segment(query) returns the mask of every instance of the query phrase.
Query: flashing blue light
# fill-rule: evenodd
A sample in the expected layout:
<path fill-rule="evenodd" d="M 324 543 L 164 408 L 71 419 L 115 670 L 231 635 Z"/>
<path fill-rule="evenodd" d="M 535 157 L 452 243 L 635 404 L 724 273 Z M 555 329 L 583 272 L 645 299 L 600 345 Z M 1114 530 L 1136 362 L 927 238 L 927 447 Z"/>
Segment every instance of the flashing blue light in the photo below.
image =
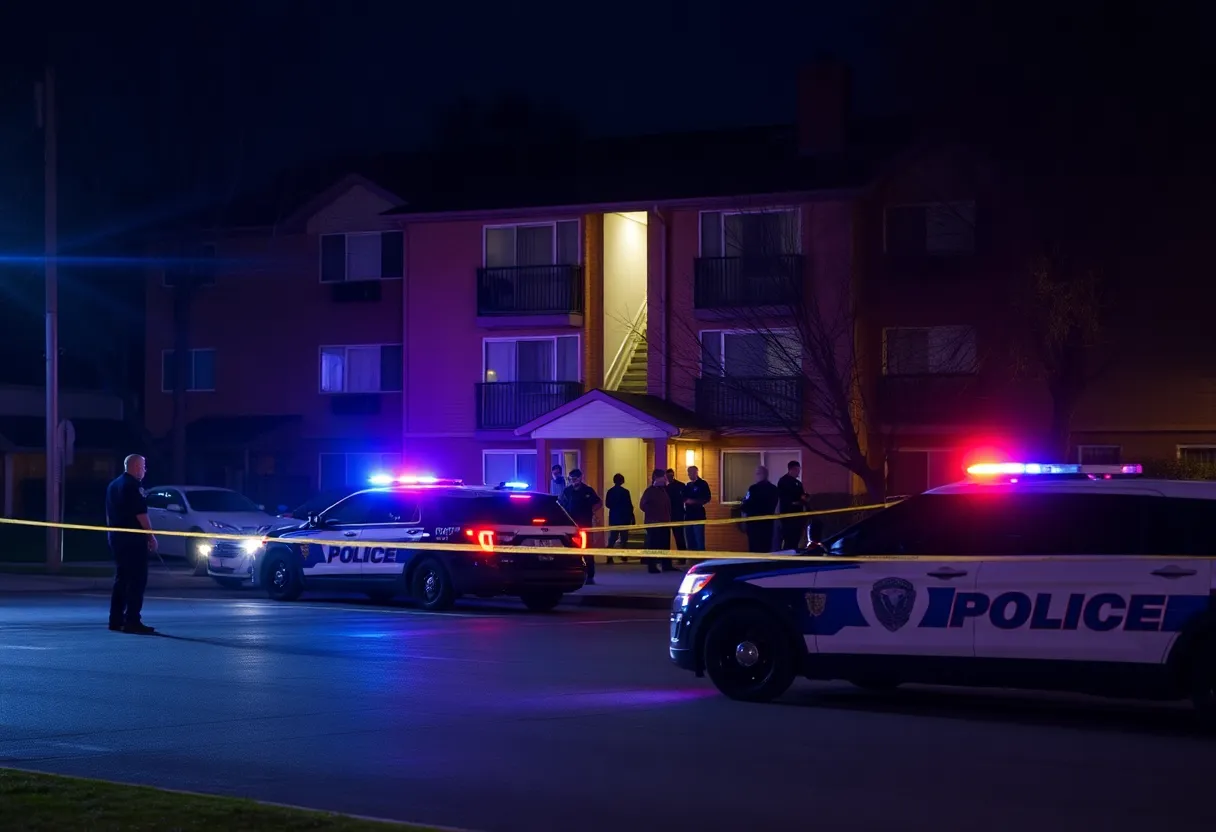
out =
<path fill-rule="evenodd" d="M 504 488 L 510 489 L 525 490 L 529 487 L 529 483 L 514 481 L 506 482 L 503 485 Z"/>
<path fill-rule="evenodd" d="M 370 477 L 369 480 L 372 485 L 381 486 L 391 485 L 394 479 L 390 476 L 385 474 L 375 474 Z"/>

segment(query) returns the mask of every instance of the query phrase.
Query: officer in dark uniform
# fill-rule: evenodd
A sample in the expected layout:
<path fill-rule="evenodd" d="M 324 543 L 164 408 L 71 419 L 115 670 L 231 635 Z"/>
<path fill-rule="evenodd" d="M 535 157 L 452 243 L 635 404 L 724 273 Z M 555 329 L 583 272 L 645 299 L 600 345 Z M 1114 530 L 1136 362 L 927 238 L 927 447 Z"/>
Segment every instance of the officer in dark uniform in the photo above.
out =
<path fill-rule="evenodd" d="M 798 461 L 790 461 L 787 467 L 787 474 L 781 477 L 777 484 L 779 495 L 779 513 L 784 514 L 795 513 L 807 511 L 809 498 L 800 479 L 801 468 Z M 805 528 L 805 518 L 788 518 L 781 521 L 781 540 L 778 548 L 795 550 L 801 547 Z"/>
<path fill-rule="evenodd" d="M 569 484 L 562 493 L 559 502 L 580 529 L 594 527 L 594 515 L 602 501 L 596 492 L 583 481 L 581 469 L 574 469 L 569 472 Z M 587 572 L 586 584 L 595 585 L 595 561 L 593 555 L 584 558 Z"/>
<path fill-rule="evenodd" d="M 148 553 L 156 551 L 156 541 L 153 535 L 110 531 L 107 536 L 116 567 L 109 619 L 109 630 L 138 634 L 153 634 L 155 630 L 141 622 L 141 613 L 148 576 Z M 124 473 L 110 483 L 106 491 L 107 526 L 119 529 L 151 529 L 145 496 L 140 484 L 145 474 L 146 465 L 143 456 L 131 455 L 124 460 Z"/>
<path fill-rule="evenodd" d="M 768 480 L 769 475 L 766 467 L 760 465 L 756 470 L 756 481 L 749 489 L 740 507 L 744 517 L 759 517 L 771 515 L 776 512 L 779 497 L 777 487 Z M 760 520 L 745 523 L 749 553 L 767 553 L 772 551 L 774 528 L 774 520 Z"/>

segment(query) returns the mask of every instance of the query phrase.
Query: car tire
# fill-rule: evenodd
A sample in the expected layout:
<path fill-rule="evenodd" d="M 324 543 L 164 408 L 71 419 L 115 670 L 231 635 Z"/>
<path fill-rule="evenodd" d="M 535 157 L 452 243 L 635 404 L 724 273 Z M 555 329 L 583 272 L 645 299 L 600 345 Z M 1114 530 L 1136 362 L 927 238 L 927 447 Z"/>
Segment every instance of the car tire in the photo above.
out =
<path fill-rule="evenodd" d="M 710 626 L 704 641 L 703 660 L 707 675 L 720 692 L 733 700 L 753 702 L 769 702 L 785 693 L 796 678 L 798 660 L 787 628 L 771 614 L 755 606 L 743 606 L 722 611 Z"/>
<path fill-rule="evenodd" d="M 429 611 L 440 611 L 452 609 L 455 602 L 455 595 L 450 576 L 444 566 L 435 557 L 422 558 L 413 570 L 410 581 L 411 595 L 418 605 Z"/>
<path fill-rule="evenodd" d="M 559 605 L 565 593 L 554 590 L 537 590 L 520 594 L 520 599 L 528 610 L 534 612 L 551 612 Z"/>
<path fill-rule="evenodd" d="M 226 577 L 212 576 L 213 579 L 217 584 L 225 589 L 232 590 L 236 590 L 241 588 L 244 582 L 243 579 L 238 578 Z"/>
<path fill-rule="evenodd" d="M 1209 729 L 1216 729 L 1216 640 L 1205 640 L 1195 651 L 1191 669 L 1191 699 L 1203 725 Z"/>
<path fill-rule="evenodd" d="M 377 604 L 388 604 L 392 602 L 396 595 L 393 591 L 380 590 L 376 591 L 370 591 L 366 593 L 367 597 L 373 602 Z"/>
<path fill-rule="evenodd" d="M 198 546 L 202 539 L 190 537 L 185 539 L 188 560 L 193 563 L 194 569 L 193 576 L 206 576 L 208 573 L 208 557 L 199 555 Z M 188 530 L 191 533 L 202 533 L 202 528 L 194 527 Z"/>
<path fill-rule="evenodd" d="M 298 565 L 294 563 L 284 551 L 275 551 L 267 557 L 265 569 L 265 584 L 268 595 L 272 600 L 283 601 L 293 601 L 299 598 L 303 590 L 302 577 Z"/>

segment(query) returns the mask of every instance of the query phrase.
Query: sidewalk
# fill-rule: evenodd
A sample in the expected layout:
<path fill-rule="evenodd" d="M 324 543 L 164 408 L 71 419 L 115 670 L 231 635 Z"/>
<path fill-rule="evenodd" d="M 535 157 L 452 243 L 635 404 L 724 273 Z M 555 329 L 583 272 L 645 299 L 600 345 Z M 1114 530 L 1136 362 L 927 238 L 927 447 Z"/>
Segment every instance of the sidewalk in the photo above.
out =
<path fill-rule="evenodd" d="M 636 563 L 607 565 L 597 564 L 596 583 L 566 597 L 567 604 L 591 607 L 665 610 L 669 609 L 685 570 L 656 574 L 648 573 L 644 564 Z M 88 573 L 88 577 L 0 571 L 0 594 L 19 593 L 67 593 L 109 591 L 112 585 L 112 564 L 100 563 L 73 563 L 65 566 L 65 571 L 80 569 Z M 200 591 L 223 592 L 210 578 L 195 576 L 188 568 L 171 566 L 167 569 L 157 564 L 150 564 L 148 590 L 182 592 Z M 239 595 L 242 590 L 228 590 Z"/>

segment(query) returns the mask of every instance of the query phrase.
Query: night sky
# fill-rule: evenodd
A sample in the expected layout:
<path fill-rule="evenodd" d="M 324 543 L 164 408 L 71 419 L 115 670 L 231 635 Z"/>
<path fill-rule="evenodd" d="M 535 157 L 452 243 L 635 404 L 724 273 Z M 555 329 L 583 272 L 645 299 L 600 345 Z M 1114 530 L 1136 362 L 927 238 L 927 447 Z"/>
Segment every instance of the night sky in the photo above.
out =
<path fill-rule="evenodd" d="M 254 187 L 282 166 L 330 155 L 426 147 L 440 113 L 462 95 L 481 100 L 508 89 L 573 114 L 592 135 L 629 134 L 793 121 L 796 68 L 813 56 L 830 53 L 852 65 L 859 113 L 913 112 L 999 124 L 1101 143 L 1114 159 L 1146 156 L 1133 145 L 1148 136 L 1159 146 L 1199 147 L 1210 118 L 1208 21 L 1197 19 L 1195 4 L 1154 3 L 1150 13 L 1098 2 L 977 4 L 958 0 L 871 0 L 738 3 L 719 0 L 651 0 L 637 4 L 579 4 L 549 0 L 489 3 L 323 2 L 317 0 L 84 4 L 58 0 L 20 11 L 10 2 L 0 13 L 0 245 L 10 256 L 41 248 L 41 137 L 34 125 L 33 84 L 49 54 L 59 70 L 62 234 L 65 255 L 127 246 L 130 232 L 185 216 L 208 201 Z M 83 268 L 64 273 L 65 348 L 85 357 L 111 338 L 73 317 L 103 301 L 123 327 L 142 329 L 141 313 L 126 302 L 136 281 L 134 270 Z M 30 354 L 5 362 L 10 377 L 41 372 L 37 345 L 41 328 L 41 288 L 10 264 L 1 283 L 9 355 Z"/>

